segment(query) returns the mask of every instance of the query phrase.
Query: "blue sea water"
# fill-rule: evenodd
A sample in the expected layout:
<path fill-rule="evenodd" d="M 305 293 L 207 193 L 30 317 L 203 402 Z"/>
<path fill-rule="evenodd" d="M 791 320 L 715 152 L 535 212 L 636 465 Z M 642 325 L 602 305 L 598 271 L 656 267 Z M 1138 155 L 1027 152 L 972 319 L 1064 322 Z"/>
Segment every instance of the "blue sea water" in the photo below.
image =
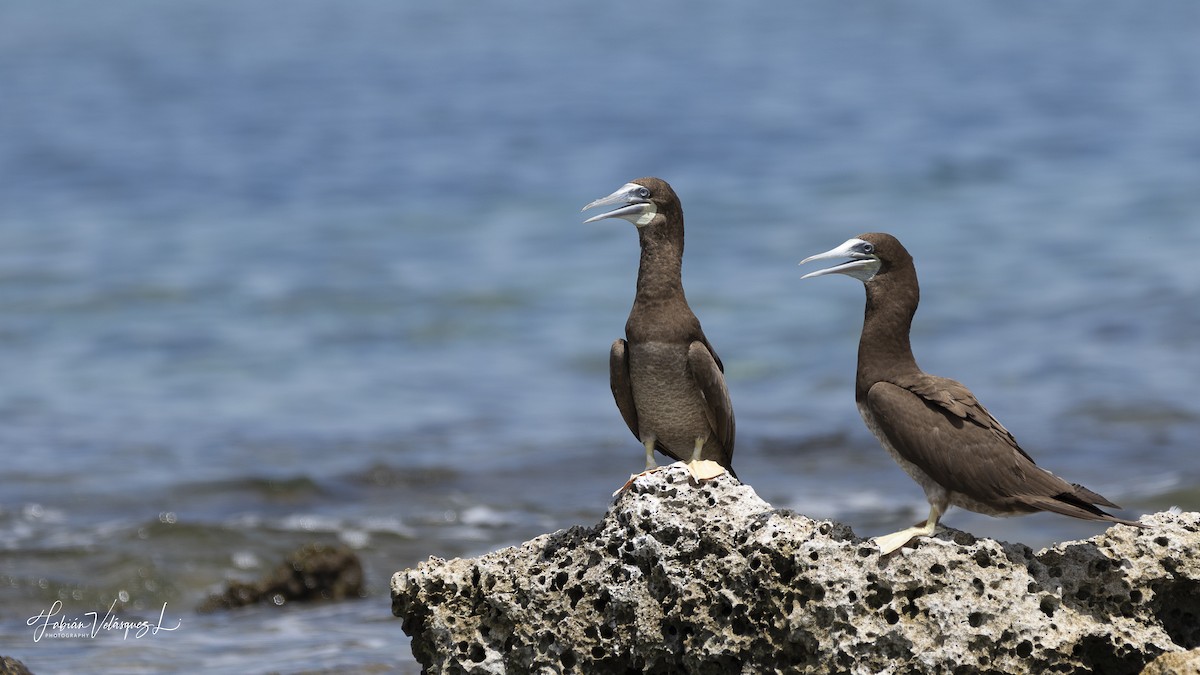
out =
<path fill-rule="evenodd" d="M 0 4 L 0 449 L 0 650 L 39 672 L 417 671 L 386 592 L 390 574 L 430 556 L 474 555 L 568 525 L 595 523 L 643 455 L 610 400 L 607 347 L 621 333 L 636 278 L 637 235 L 623 220 L 581 225 L 580 206 L 641 175 L 665 177 L 682 197 L 689 229 L 683 275 L 690 302 L 723 360 L 738 420 L 738 474 L 773 505 L 846 522 L 867 537 L 923 517 L 924 498 L 864 429 L 853 404 L 854 357 L 863 306 L 860 284 L 840 277 L 802 281 L 798 261 L 866 230 L 896 233 L 915 256 L 923 289 L 912 342 L 924 369 L 966 382 L 1041 464 L 1138 512 L 1200 507 L 1200 402 L 1193 398 L 1200 353 L 1200 7 L 1187 3 L 793 3 L 417 4 L 364 0 L 225 3 L 116 1 Z M 299 545 L 312 540 L 348 544 L 364 558 L 369 596 L 357 602 L 197 616 L 192 608 L 228 579 L 260 576 Z M 122 619 L 165 617 L 179 629 L 127 640 L 114 635 L 36 640 L 28 620 L 61 600 L 64 617 L 105 611 L 115 599 Z M 952 510 L 947 525 L 1036 546 L 1098 533 L 1099 525 L 1045 515 L 1001 521 Z"/>

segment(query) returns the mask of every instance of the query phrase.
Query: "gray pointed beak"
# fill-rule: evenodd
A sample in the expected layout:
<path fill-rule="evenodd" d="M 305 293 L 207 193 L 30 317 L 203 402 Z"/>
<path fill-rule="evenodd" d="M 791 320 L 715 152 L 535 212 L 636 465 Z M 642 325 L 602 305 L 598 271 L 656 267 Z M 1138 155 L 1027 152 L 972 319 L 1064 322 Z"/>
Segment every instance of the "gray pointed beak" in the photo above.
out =
<path fill-rule="evenodd" d="M 850 258 L 847 262 L 803 275 L 800 279 L 805 279 L 832 274 L 845 274 L 865 282 L 870 280 L 878 271 L 881 264 L 880 260 L 868 252 L 869 243 L 853 237 L 834 249 L 805 258 L 798 264 L 802 265 L 812 261 Z"/>
<path fill-rule="evenodd" d="M 615 192 L 605 197 L 591 202 L 580 210 L 585 211 L 598 207 L 619 204 L 625 205 L 613 210 L 587 219 L 583 223 L 589 223 L 610 218 L 621 218 L 636 223 L 647 210 L 653 208 L 653 203 L 644 198 L 637 196 L 637 191 L 643 189 L 642 186 L 632 183 L 627 183 Z"/>

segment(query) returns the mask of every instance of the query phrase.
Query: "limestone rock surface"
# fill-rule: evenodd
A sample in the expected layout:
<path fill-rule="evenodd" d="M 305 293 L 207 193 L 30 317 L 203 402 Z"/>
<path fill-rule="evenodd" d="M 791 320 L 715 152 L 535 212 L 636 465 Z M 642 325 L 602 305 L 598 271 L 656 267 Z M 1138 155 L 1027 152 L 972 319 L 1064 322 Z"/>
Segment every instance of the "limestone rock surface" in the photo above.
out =
<path fill-rule="evenodd" d="M 950 529 L 886 557 L 844 525 L 771 508 L 749 488 L 726 475 L 697 486 L 679 464 L 637 479 L 595 527 L 573 527 L 472 559 L 432 559 L 392 576 L 393 611 L 412 640 L 413 655 L 430 673 L 573 672 L 590 673 L 740 673 L 785 672 L 838 673 L 1008 673 L 1033 672 L 1135 674 L 1160 655 L 1200 647 L 1200 513 L 1160 513 L 1143 517 L 1147 530 L 1117 525 L 1090 539 L 1063 543 L 1037 553 L 1023 545 L 981 539 Z"/>
<path fill-rule="evenodd" d="M 1169 652 L 1160 656 L 1148 664 L 1140 675 L 1200 675 L 1200 648 L 1185 652 Z"/>

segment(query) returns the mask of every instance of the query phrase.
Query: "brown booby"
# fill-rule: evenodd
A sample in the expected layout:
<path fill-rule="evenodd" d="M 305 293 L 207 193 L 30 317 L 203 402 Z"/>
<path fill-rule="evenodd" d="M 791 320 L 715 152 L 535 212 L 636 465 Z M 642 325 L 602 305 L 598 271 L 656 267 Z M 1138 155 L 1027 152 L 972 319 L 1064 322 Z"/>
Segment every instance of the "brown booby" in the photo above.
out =
<path fill-rule="evenodd" d="M 895 461 L 923 488 L 931 508 L 927 520 L 913 527 L 874 539 L 885 555 L 899 548 L 913 538 L 931 535 L 945 511 L 952 505 L 992 516 L 1009 516 L 1048 511 L 1079 518 L 1145 527 L 1137 522 L 1118 518 L 1097 507 L 1121 507 L 1078 484 L 1069 483 L 1037 465 L 1003 426 L 957 381 L 926 374 L 918 366 L 911 351 L 909 331 L 919 300 L 918 281 L 912 257 L 896 238 L 886 233 L 868 233 L 848 240 L 836 248 L 807 258 L 800 263 L 826 259 L 849 259 L 845 263 L 803 275 L 807 278 L 831 274 L 846 274 L 865 283 L 866 307 L 858 354 L 855 398 L 862 419 Z"/>
<path fill-rule="evenodd" d="M 647 177 L 626 184 L 610 195 L 587 204 L 582 210 L 619 204 L 617 209 L 586 219 L 585 223 L 611 218 L 625 219 L 637 226 L 641 251 L 635 298 L 625 327 L 626 339 L 615 339 L 610 352 L 610 384 L 616 404 L 630 430 L 646 448 L 646 472 L 655 468 L 654 450 L 674 459 L 687 462 L 690 472 L 698 479 L 714 478 L 726 470 L 736 477 L 731 464 L 735 434 L 735 418 L 723 374 L 724 367 L 687 302 L 680 277 L 684 244 L 684 222 L 681 203 L 670 185 L 659 178 Z"/>

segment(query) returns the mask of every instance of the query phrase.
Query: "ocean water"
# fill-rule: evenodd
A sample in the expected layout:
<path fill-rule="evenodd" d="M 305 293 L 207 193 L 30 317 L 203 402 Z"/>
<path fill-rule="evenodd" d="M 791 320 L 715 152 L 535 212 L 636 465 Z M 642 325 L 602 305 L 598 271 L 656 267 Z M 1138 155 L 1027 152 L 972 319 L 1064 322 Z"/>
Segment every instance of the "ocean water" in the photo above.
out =
<path fill-rule="evenodd" d="M 1106 495 L 1135 515 L 1169 507 L 1200 508 L 1200 403 L 1193 397 L 1200 359 L 1200 13 L 1196 4 L 806 3 L 792 5 L 687 3 L 441 5 L 370 1 L 0 3 L 0 374 L 0 650 L 38 672 L 417 672 L 386 590 L 390 574 L 432 556 L 474 555 L 569 525 L 596 523 L 643 453 L 613 406 L 607 383 L 607 346 L 622 333 L 637 270 L 637 235 L 623 220 L 582 225 L 579 207 L 636 177 L 655 174 L 673 183 L 688 216 L 684 280 L 690 302 L 723 360 L 738 420 L 737 472 L 773 505 L 849 523 L 863 537 L 893 530 L 926 514 L 922 494 L 867 433 L 853 406 L 854 359 L 863 303 L 861 284 L 840 277 L 801 281 L 797 261 L 867 230 L 896 233 L 915 256 L 923 289 L 912 342 L 924 369 L 965 382 L 1043 466 Z M 368 596 L 358 601 L 196 615 L 194 606 L 229 579 L 254 579 L 306 541 L 347 544 L 364 559 Z M 945 524 L 1034 546 L 1097 534 L 1099 525 L 1046 515 L 1000 520 L 952 510 Z M 106 612 L 176 628 L 145 635 L 50 638 L 28 622 L 58 602 L 63 619 Z"/>

